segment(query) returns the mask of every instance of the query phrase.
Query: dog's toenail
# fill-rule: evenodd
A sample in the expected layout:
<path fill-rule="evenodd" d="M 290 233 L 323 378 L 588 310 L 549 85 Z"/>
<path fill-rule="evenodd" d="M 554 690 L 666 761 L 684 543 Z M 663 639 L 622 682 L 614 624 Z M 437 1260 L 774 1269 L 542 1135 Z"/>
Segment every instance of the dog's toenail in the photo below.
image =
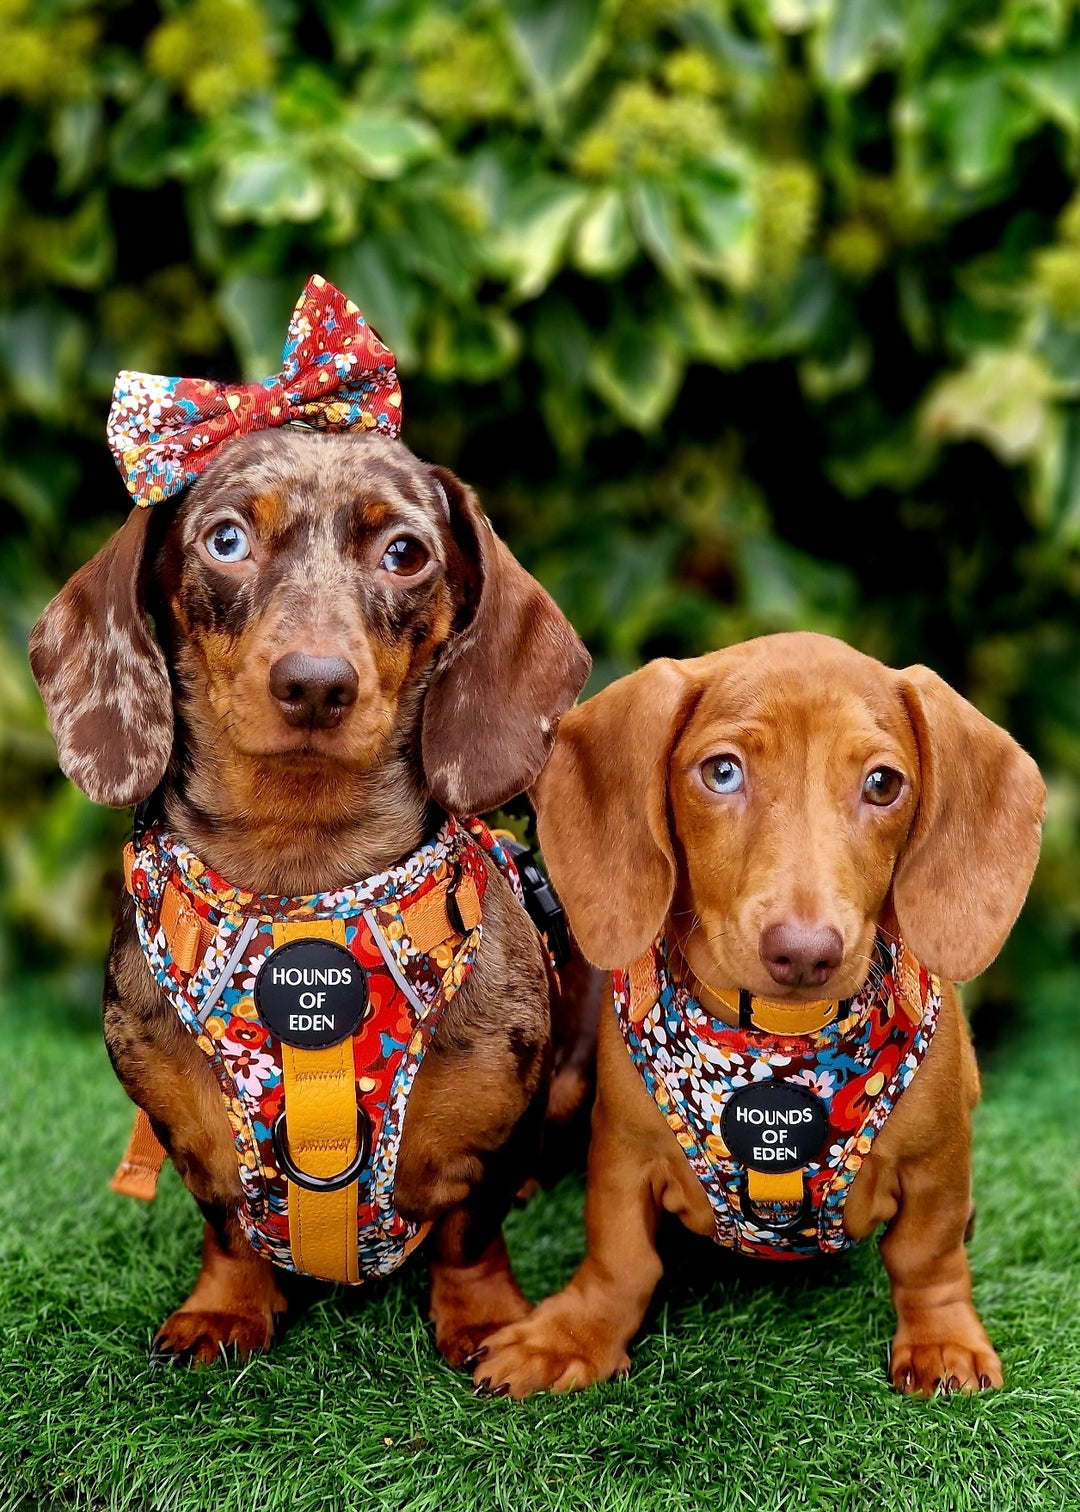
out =
<path fill-rule="evenodd" d="M 950 1394 L 959 1390 L 961 1383 L 958 1377 L 951 1375 L 945 1383 L 945 1388 L 946 1394 Z"/>
<path fill-rule="evenodd" d="M 151 1347 L 148 1357 L 148 1364 L 153 1368 L 157 1368 L 175 1364 L 177 1357 L 173 1351 L 155 1345 Z"/>
<path fill-rule="evenodd" d="M 490 1394 L 494 1397 L 503 1397 L 509 1394 L 510 1388 L 509 1383 L 503 1383 L 492 1390 Z"/>
<path fill-rule="evenodd" d="M 980 1390 L 985 1390 L 989 1389 L 991 1384 L 989 1376 L 985 1374 L 980 1374 L 978 1378 L 978 1382 Z"/>
<path fill-rule="evenodd" d="M 490 1394 L 491 1390 L 490 1378 L 485 1378 L 474 1385 L 473 1394 L 476 1397 L 482 1397 Z"/>
<path fill-rule="evenodd" d="M 464 1368 L 472 1368 L 483 1360 L 488 1355 L 488 1345 L 481 1345 L 464 1359 L 463 1364 Z"/>

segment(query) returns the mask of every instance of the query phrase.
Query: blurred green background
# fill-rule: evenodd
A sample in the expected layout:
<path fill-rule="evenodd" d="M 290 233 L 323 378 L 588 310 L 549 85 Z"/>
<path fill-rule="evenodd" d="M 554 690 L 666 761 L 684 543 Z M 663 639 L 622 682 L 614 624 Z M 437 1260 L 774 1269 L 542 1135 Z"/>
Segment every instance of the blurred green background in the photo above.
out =
<path fill-rule="evenodd" d="M 127 499 L 104 444 L 104 421 L 116 369 L 255 378 L 277 370 L 288 313 L 309 272 L 322 271 L 357 301 L 400 360 L 409 445 L 470 479 L 517 554 L 553 591 L 595 654 L 594 688 L 656 654 L 693 654 L 748 635 L 799 626 L 836 633 L 897 666 L 925 660 L 1031 747 L 1050 780 L 1050 824 L 1032 903 L 1005 956 L 975 992 L 1005 1005 L 1022 979 L 1066 970 L 1080 918 L 1080 616 L 1080 18 L 1071 0 L 710 0 L 481 0 L 187 0 L 177 3 L 0 0 L 0 884 L 5 978 L 93 1011 L 124 817 L 96 810 L 62 779 L 24 655 L 27 633 L 44 602 L 122 519 Z"/>

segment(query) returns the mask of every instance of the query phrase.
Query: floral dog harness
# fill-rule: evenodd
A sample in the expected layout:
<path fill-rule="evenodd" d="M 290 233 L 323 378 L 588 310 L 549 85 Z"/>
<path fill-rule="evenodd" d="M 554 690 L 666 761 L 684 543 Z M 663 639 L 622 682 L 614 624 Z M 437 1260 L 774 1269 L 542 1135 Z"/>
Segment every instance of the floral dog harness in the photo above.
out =
<path fill-rule="evenodd" d="M 615 972 L 613 1004 L 633 1064 L 679 1142 L 713 1209 L 716 1241 L 743 1254 L 786 1260 L 845 1250 L 853 1244 L 843 1227 L 844 1204 L 851 1184 L 884 1123 L 921 1064 L 936 1028 L 941 1002 L 940 985 L 899 942 L 890 947 L 879 937 L 870 978 L 857 996 L 841 1002 L 792 1008 L 767 1004 L 745 992 L 717 995 L 740 1013 L 737 1029 L 710 1014 L 669 973 L 666 939 L 662 938 L 626 972 Z"/>
<path fill-rule="evenodd" d="M 516 868 L 506 851 L 479 820 L 447 820 L 436 836 L 387 872 L 335 892 L 296 898 L 258 896 L 233 887 L 157 828 L 125 852 L 128 889 L 135 900 L 138 934 L 151 971 L 217 1076 L 234 1137 L 243 1194 L 240 1217 L 253 1249 L 277 1265 L 332 1280 L 351 1282 L 392 1273 L 427 1232 L 398 1215 L 394 1205 L 395 1172 L 410 1088 L 446 1006 L 466 981 L 479 949 L 489 860 L 494 860 L 521 898 Z"/>

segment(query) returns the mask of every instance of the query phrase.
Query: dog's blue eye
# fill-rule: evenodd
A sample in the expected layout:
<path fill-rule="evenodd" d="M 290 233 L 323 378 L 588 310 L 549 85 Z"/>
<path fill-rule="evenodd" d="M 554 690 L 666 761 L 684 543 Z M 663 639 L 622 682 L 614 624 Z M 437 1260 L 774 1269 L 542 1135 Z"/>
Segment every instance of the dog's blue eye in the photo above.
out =
<path fill-rule="evenodd" d="M 240 527 L 234 524 L 224 524 L 216 527 L 205 539 L 206 549 L 212 557 L 223 562 L 240 562 L 250 555 L 250 546 L 246 535 Z"/>
<path fill-rule="evenodd" d="M 902 774 L 893 769 L 883 766 L 870 772 L 864 781 L 862 792 L 864 800 L 876 806 L 889 806 L 899 797 L 904 781 Z"/>
<path fill-rule="evenodd" d="M 725 755 L 707 760 L 701 767 L 702 780 L 709 789 L 720 794 L 732 794 L 741 790 L 744 784 L 744 774 L 742 766 L 734 756 Z"/>

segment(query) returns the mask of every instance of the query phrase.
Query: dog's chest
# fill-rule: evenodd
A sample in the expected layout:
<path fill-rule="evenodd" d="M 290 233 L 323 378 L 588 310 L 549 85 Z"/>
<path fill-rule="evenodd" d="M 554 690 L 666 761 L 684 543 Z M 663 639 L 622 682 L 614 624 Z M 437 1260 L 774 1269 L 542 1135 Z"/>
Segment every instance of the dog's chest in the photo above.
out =
<path fill-rule="evenodd" d="M 889 962 L 831 1024 L 817 1032 L 785 1035 L 731 1027 L 710 1016 L 669 974 L 663 939 L 627 972 L 614 974 L 614 1007 L 622 1038 L 634 1067 L 665 1119 L 711 1208 L 715 1239 L 728 1248 L 765 1258 L 791 1259 L 844 1250 L 853 1243 L 844 1226 L 846 1195 L 886 1121 L 920 1066 L 936 1029 L 941 1000 L 939 984 L 898 944 L 886 952 Z"/>
<path fill-rule="evenodd" d="M 333 1280 L 352 1282 L 392 1273 L 424 1235 L 394 1207 L 394 1178 L 411 1087 L 442 1014 L 471 972 L 482 937 L 482 908 L 491 858 L 515 882 L 514 864 L 481 824 L 471 821 L 468 830 L 450 819 L 437 836 L 387 873 L 333 893 L 294 899 L 259 898 L 226 884 L 182 847 L 151 831 L 130 859 L 129 876 L 142 948 L 154 976 L 215 1073 L 232 1129 L 243 1195 L 241 1220 L 253 1249 L 278 1265 Z"/>

